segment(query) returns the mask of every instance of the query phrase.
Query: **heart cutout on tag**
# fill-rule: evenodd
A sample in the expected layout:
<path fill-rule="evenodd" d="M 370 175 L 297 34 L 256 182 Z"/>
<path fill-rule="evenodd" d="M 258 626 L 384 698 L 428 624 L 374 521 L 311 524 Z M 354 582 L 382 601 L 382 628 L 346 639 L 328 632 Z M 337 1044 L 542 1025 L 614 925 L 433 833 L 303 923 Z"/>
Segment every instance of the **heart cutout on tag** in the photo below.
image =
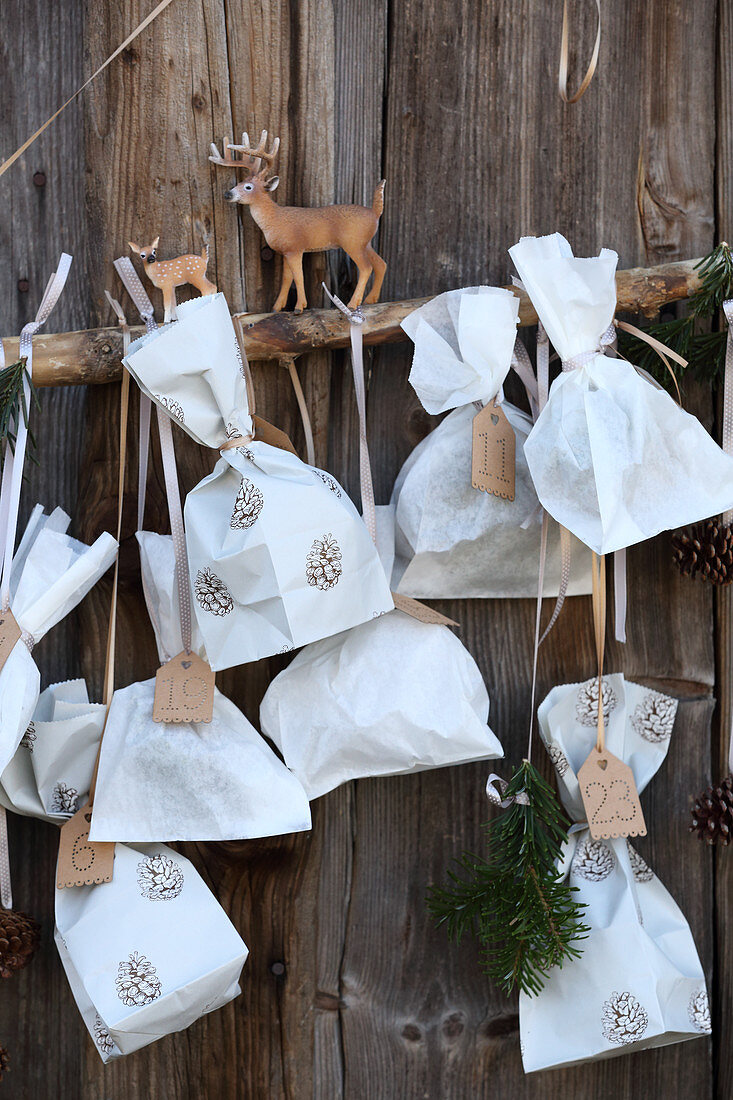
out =
<path fill-rule="evenodd" d="M 605 771 L 607 767 L 607 760 L 603 759 L 598 759 L 597 763 L 600 769 Z"/>
<path fill-rule="evenodd" d="M 495 426 L 499 423 L 499 419 L 498 415 L 492 413 L 491 416 L 491 420 L 493 425 Z"/>
<path fill-rule="evenodd" d="M 182 661 L 181 663 L 183 668 L 188 670 L 191 666 L 192 662 L 190 661 Z"/>
<path fill-rule="evenodd" d="M 85 813 L 84 817 L 87 822 L 90 823 L 91 821 L 91 813 Z"/>

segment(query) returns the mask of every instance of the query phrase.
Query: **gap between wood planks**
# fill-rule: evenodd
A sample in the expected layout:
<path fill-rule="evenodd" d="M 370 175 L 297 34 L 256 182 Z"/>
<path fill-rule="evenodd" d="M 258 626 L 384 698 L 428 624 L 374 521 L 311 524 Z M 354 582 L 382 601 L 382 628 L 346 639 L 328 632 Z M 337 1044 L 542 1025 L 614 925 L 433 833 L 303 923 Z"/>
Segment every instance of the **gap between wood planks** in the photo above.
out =
<path fill-rule="evenodd" d="M 119 380 L 121 373 L 122 339 L 118 328 L 111 327 L 56 334 L 34 336 L 33 382 L 38 386 L 100 384 Z M 249 361 L 276 360 L 280 357 L 347 347 L 349 343 L 349 324 L 338 309 L 310 309 L 299 315 L 289 312 L 258 314 L 241 314 L 245 350 Z M 700 288 L 695 268 L 699 260 L 693 259 L 646 268 L 636 268 L 617 272 L 617 312 L 654 316 L 663 305 L 690 297 Z M 399 325 L 407 315 L 431 298 L 364 305 L 364 344 L 374 345 L 404 341 L 408 338 Z M 527 295 L 509 286 L 520 298 L 520 326 L 537 324 L 537 316 Z M 19 352 L 16 338 L 5 340 L 6 356 L 11 363 Z M 143 333 L 143 328 L 132 328 L 133 337 Z"/>

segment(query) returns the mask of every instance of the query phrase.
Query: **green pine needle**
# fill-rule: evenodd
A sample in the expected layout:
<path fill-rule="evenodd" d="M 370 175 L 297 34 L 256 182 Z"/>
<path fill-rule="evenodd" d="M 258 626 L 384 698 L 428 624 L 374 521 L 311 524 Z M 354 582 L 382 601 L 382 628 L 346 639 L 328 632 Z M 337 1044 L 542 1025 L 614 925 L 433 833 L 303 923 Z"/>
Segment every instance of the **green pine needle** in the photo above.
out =
<path fill-rule="evenodd" d="M 24 389 L 24 382 L 28 381 L 32 403 L 38 408 L 39 404 L 37 394 L 28 371 L 26 358 L 24 357 L 0 370 L 0 439 L 8 441 L 11 451 L 14 451 L 16 439 L 17 427 L 22 416 L 23 423 L 28 427 L 29 411 Z M 35 439 L 29 430 L 29 438 L 31 445 L 35 448 Z"/>
<path fill-rule="evenodd" d="M 569 824 L 552 790 L 527 760 L 513 774 L 506 788 L 505 798 L 526 791 L 530 805 L 513 804 L 487 825 L 487 858 L 465 854 L 457 861 L 458 871 L 449 871 L 449 885 L 431 888 L 427 904 L 437 924 L 444 927 L 451 939 L 459 943 L 464 933 L 474 934 L 482 945 L 482 966 L 491 978 L 507 995 L 516 987 L 530 995 L 539 994 L 552 968 L 582 954 L 576 945 L 590 930 L 580 922 L 584 905 L 574 900 L 575 889 L 558 878 L 557 866 Z"/>
<path fill-rule="evenodd" d="M 701 283 L 700 290 L 689 299 L 689 311 L 685 316 L 647 326 L 646 331 L 690 361 L 686 370 L 672 363 L 672 367 L 679 382 L 687 376 L 710 384 L 722 378 L 724 371 L 727 331 L 700 331 L 700 326 L 717 321 L 724 301 L 733 297 L 733 259 L 730 246 L 723 241 L 696 265 Z M 632 335 L 619 332 L 619 346 L 622 354 L 637 366 L 645 370 L 669 390 L 674 389 L 668 372 L 656 353 L 645 343 Z"/>

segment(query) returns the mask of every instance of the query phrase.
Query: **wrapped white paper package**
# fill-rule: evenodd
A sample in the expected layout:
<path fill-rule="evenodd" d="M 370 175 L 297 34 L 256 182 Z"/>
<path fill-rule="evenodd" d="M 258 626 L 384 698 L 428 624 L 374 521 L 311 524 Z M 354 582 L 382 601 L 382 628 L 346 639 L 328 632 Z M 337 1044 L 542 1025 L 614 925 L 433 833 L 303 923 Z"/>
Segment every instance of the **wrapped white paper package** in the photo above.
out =
<path fill-rule="evenodd" d="M 155 682 L 153 678 L 114 692 L 102 744 L 90 836 L 95 841 L 209 840 L 246 839 L 307 830 L 311 827 L 310 807 L 302 787 L 234 704 L 215 689 L 212 723 L 166 725 L 152 721 Z M 138 531 L 144 589 L 162 663 L 182 650 L 180 619 L 176 595 L 174 550 L 171 537 Z M 200 633 L 193 628 L 192 649 L 204 657 Z"/>
<path fill-rule="evenodd" d="M 409 380 L 427 412 L 436 414 L 455 409 L 413 451 L 398 474 L 392 497 L 396 515 L 396 558 L 392 581 L 394 590 L 415 597 L 432 598 L 491 597 L 495 598 L 536 596 L 541 530 L 541 511 L 524 455 L 524 444 L 532 425 L 531 418 L 503 398 L 502 386 L 511 364 L 518 314 L 518 298 L 508 290 L 483 286 L 443 293 L 409 315 L 402 325 L 416 346 Z M 512 502 L 472 487 L 472 424 L 478 408 L 496 398 L 501 404 L 516 437 L 515 498 Z M 560 528 L 550 523 L 545 570 L 544 595 L 557 595 L 561 582 Z M 590 554 L 573 539 L 573 566 L 567 591 L 571 596 L 591 591 Z"/>
<path fill-rule="evenodd" d="M 604 248 L 596 258 L 575 258 L 567 241 L 559 233 L 543 238 L 525 237 L 509 250 L 517 270 L 554 347 L 563 361 L 564 372 L 554 381 L 548 401 L 526 441 L 525 455 L 540 501 L 549 513 L 599 555 L 615 551 L 665 531 L 712 516 L 733 507 L 733 458 L 725 454 L 695 417 L 681 409 L 670 395 L 640 374 L 626 360 L 603 356 L 600 340 L 612 321 L 616 303 L 616 253 Z"/>
<path fill-rule="evenodd" d="M 537 711 L 541 735 L 556 768 L 561 799 L 574 825 L 565 848 L 561 874 L 579 891 L 575 899 L 586 904 L 582 920 L 592 930 L 579 945 L 583 955 L 553 970 L 538 997 L 520 996 L 520 1031 L 525 1071 L 530 1072 L 677 1042 L 710 1032 L 710 1017 L 704 976 L 689 926 L 674 900 L 634 848 L 624 839 L 593 841 L 587 828 L 577 776 L 596 739 L 597 680 L 554 688 Z M 628 681 L 621 675 L 611 675 L 602 681 L 607 749 L 631 766 L 640 793 L 647 786 L 666 756 L 678 701 Z"/>
<path fill-rule="evenodd" d="M 224 911 L 188 859 L 162 845 L 136 846 L 116 845 L 113 878 L 109 884 L 55 890 L 56 942 L 73 994 L 84 1021 L 104 1061 L 133 1052 L 172 1032 L 183 1030 L 205 1014 L 225 1005 L 240 993 L 238 980 L 249 951 Z"/>
<path fill-rule="evenodd" d="M 40 694 L 40 675 L 29 649 L 76 606 L 113 562 L 117 551 L 117 541 L 105 532 L 90 547 L 65 534 L 71 519 L 59 508 L 47 517 L 38 504 L 32 514 L 13 560 L 10 582 L 10 607 L 23 633 L 11 652 L 0 673 L 0 773 L 5 771 L 31 721 Z"/>
<path fill-rule="evenodd" d="M 393 607 L 390 591 L 368 533 L 351 501 L 335 480 L 306 465 L 295 455 L 256 439 L 245 446 L 224 450 L 212 473 L 189 493 L 185 506 L 187 542 L 195 611 L 211 667 L 217 670 L 266 657 L 336 633 Z M 193 300 L 178 308 L 179 321 L 133 343 L 125 362 L 143 390 L 168 411 L 186 432 L 203 445 L 217 450 L 234 437 L 250 438 L 252 429 L 242 362 L 225 298 L 219 294 Z"/>
<path fill-rule="evenodd" d="M 79 679 L 52 685 L 41 694 L 32 719 L 13 758 L 0 777 L 0 804 L 17 813 L 61 824 L 86 802 L 107 708 L 102 704 L 90 703 L 85 680 Z"/>
<path fill-rule="evenodd" d="M 424 623 L 396 610 L 346 632 L 304 648 L 271 683 L 261 704 L 260 719 L 263 732 L 272 739 L 311 800 L 352 779 L 400 774 L 503 756 L 501 745 L 488 726 L 489 698 L 477 665 L 457 637 L 445 626 Z"/>

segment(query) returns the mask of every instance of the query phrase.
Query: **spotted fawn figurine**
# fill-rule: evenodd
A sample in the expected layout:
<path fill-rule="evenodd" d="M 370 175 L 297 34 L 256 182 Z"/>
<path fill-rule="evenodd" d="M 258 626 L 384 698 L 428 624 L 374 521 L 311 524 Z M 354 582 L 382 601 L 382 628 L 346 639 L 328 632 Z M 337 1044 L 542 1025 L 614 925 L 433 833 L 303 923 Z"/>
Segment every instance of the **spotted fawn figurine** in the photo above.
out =
<path fill-rule="evenodd" d="M 169 323 L 176 315 L 175 288 L 187 284 L 194 286 L 204 296 L 217 293 L 217 288 L 206 276 L 209 253 L 208 244 L 205 244 L 201 255 L 189 254 L 165 261 L 156 260 L 159 236 L 151 244 L 147 246 L 141 246 L 132 241 L 128 242 L 130 249 L 139 255 L 144 264 L 145 273 L 154 286 L 163 292 L 164 313 L 164 322 Z"/>
<path fill-rule="evenodd" d="M 358 267 L 358 284 L 348 304 L 350 309 L 356 309 L 362 302 L 373 303 L 378 301 L 387 265 L 370 244 L 377 230 L 384 205 L 384 179 L 375 188 L 371 208 L 355 205 L 333 205 L 315 208 L 278 206 L 270 196 L 279 184 L 279 176 L 267 177 L 279 151 L 280 139 L 275 137 L 270 152 L 266 151 L 268 133 L 263 131 L 258 146 L 252 149 L 247 132 L 243 133 L 241 145 L 233 145 L 224 137 L 223 156 L 212 142 L 209 160 L 219 166 L 232 167 L 245 173 L 244 178 L 224 193 L 229 202 L 248 205 L 253 218 L 262 231 L 269 247 L 283 255 L 283 271 L 281 287 L 273 311 L 283 310 L 293 280 L 297 289 L 296 313 L 301 313 L 307 306 L 303 280 L 302 260 L 304 252 L 316 252 L 342 248 Z M 370 294 L 364 299 L 367 284 L 372 273 L 374 278 Z"/>

